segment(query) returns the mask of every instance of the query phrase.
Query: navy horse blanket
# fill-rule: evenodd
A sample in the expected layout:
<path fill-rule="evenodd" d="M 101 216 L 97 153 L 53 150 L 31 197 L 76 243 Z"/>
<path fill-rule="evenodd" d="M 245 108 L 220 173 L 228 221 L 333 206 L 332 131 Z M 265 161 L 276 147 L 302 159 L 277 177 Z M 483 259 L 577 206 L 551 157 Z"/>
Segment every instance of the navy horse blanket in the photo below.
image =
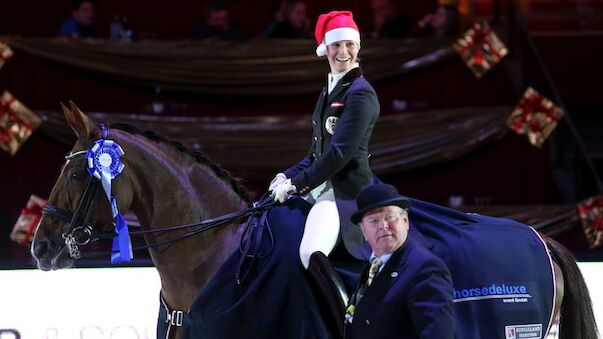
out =
<path fill-rule="evenodd" d="M 454 309 L 456 321 L 455 339 L 496 339 L 543 338 L 552 319 L 555 294 L 555 282 L 551 258 L 543 241 L 533 228 L 512 220 L 461 212 L 415 199 L 410 198 L 412 205 L 409 215 L 411 235 L 436 254 L 446 263 L 452 275 L 453 285 Z"/>
<path fill-rule="evenodd" d="M 448 266 L 452 276 L 454 288 L 453 292 L 457 339 L 516 339 L 543 338 L 551 321 L 554 302 L 555 285 L 551 259 L 541 237 L 530 227 L 512 220 L 459 212 L 448 208 L 410 198 L 412 205 L 409 215 L 411 223 L 410 236 L 439 256 Z M 236 250 L 199 295 L 184 318 L 184 338 L 330 338 L 299 261 L 298 250 L 309 205 L 300 199 L 290 199 L 288 203 L 271 209 L 268 215 L 268 226 L 252 237 L 256 252 L 264 254 L 253 262 L 241 259 L 245 254 Z M 167 330 L 165 310 L 159 309 L 158 338 L 164 338 Z M 235 278 L 241 271 L 248 273 L 238 285 Z M 348 272 L 345 276 L 359 277 L 359 272 Z"/>

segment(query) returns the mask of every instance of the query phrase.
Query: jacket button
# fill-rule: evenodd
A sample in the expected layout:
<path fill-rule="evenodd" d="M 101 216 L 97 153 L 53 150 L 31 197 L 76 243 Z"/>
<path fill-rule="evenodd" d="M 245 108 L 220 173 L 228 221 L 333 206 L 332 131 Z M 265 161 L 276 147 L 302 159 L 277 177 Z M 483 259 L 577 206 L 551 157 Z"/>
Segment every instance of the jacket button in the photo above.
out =
<path fill-rule="evenodd" d="M 315 159 L 316 157 L 316 153 L 312 153 L 312 155 Z"/>
<path fill-rule="evenodd" d="M 314 137 L 314 141 L 317 141 L 318 139 L 315 135 Z"/>
<path fill-rule="evenodd" d="M 315 124 L 316 126 L 317 122 L 313 120 L 312 122 L 314 126 Z"/>
<path fill-rule="evenodd" d="M 365 321 L 367 325 L 370 325 L 370 323 L 369 319 L 366 319 Z"/>

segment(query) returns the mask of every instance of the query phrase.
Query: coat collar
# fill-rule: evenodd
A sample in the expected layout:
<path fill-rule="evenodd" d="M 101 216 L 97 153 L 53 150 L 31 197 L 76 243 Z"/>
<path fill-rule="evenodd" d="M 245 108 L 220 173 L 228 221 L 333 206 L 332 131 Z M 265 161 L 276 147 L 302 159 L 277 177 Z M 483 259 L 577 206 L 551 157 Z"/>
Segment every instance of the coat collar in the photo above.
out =
<path fill-rule="evenodd" d="M 351 84 L 354 80 L 363 75 L 361 67 L 360 66 L 350 70 L 338 83 L 333 90 L 327 97 L 327 103 L 329 103 L 339 96 L 343 90 L 347 89 Z"/>

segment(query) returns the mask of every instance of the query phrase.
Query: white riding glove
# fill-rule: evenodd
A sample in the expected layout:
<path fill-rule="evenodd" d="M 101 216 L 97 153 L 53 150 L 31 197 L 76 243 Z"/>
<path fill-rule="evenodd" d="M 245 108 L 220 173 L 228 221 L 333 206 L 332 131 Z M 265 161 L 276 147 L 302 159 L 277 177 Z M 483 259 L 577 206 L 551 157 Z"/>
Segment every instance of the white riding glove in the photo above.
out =
<path fill-rule="evenodd" d="M 286 180 L 287 180 L 287 177 L 282 173 L 278 173 L 270 183 L 268 191 L 273 191 L 276 187 Z"/>
<path fill-rule="evenodd" d="M 273 196 L 275 201 L 277 201 L 281 203 L 285 202 L 291 195 L 297 192 L 297 190 L 295 186 L 291 184 L 291 179 L 288 179 L 276 186 L 272 192 L 272 196 Z"/>

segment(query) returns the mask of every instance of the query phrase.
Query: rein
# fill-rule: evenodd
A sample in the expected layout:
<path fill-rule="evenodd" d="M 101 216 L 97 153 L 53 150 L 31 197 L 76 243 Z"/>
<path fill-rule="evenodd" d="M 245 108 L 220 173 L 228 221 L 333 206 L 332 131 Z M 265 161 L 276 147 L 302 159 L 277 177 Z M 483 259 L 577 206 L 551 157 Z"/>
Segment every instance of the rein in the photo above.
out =
<path fill-rule="evenodd" d="M 94 226 L 89 222 L 100 183 L 95 177 L 91 175 L 76 209 L 73 213 L 60 208 L 50 203 L 46 204 L 42 210 L 44 214 L 70 223 L 69 230 L 61 234 L 71 257 L 77 259 L 84 257 L 96 257 L 108 254 L 105 252 L 81 253 L 79 247 L 98 240 L 111 238 L 115 237 L 115 232 L 96 232 Z M 181 235 L 165 240 L 132 248 L 133 251 L 151 248 L 172 243 L 184 239 L 188 238 L 244 217 L 249 217 L 246 225 L 250 226 L 252 218 L 269 209 L 277 203 L 267 194 L 261 199 L 248 208 L 226 214 L 218 217 L 206 219 L 198 222 L 182 225 L 128 232 L 132 235 L 141 235 L 174 231 L 192 228 L 198 228 Z M 86 155 L 89 150 L 80 150 L 69 154 L 64 158 L 68 161 L 79 156 Z M 102 124 L 103 139 L 108 138 L 108 129 Z M 110 253 L 115 254 L 119 252 L 113 249 Z"/>
<path fill-rule="evenodd" d="M 185 239 L 234 221 L 241 218 L 252 216 L 260 212 L 267 210 L 276 204 L 272 199 L 266 199 L 263 201 L 255 202 L 252 207 L 229 213 L 215 218 L 211 218 L 189 224 L 137 231 L 131 231 L 130 235 L 140 235 L 175 231 L 197 227 L 199 228 L 173 238 L 158 242 L 144 245 L 132 248 L 135 251 L 157 247 L 175 242 L 179 240 Z M 70 246 L 67 242 L 67 237 L 73 237 L 76 245 L 83 245 L 103 239 L 112 239 L 114 232 L 107 232 L 99 233 L 94 231 L 94 227 L 88 224 L 85 226 L 71 228 L 69 232 L 63 233 L 63 238 L 66 239 L 66 246 Z M 71 221 L 74 214 L 50 204 L 43 206 L 43 213 L 50 216 L 66 221 Z M 78 258 L 71 256 L 76 259 L 84 257 L 88 258 L 93 257 L 97 257 L 106 254 L 106 252 L 81 253 L 79 250 L 74 252 L 78 253 Z M 88 238 L 80 237 L 82 231 Z M 117 253 L 113 251 L 110 253 Z"/>

